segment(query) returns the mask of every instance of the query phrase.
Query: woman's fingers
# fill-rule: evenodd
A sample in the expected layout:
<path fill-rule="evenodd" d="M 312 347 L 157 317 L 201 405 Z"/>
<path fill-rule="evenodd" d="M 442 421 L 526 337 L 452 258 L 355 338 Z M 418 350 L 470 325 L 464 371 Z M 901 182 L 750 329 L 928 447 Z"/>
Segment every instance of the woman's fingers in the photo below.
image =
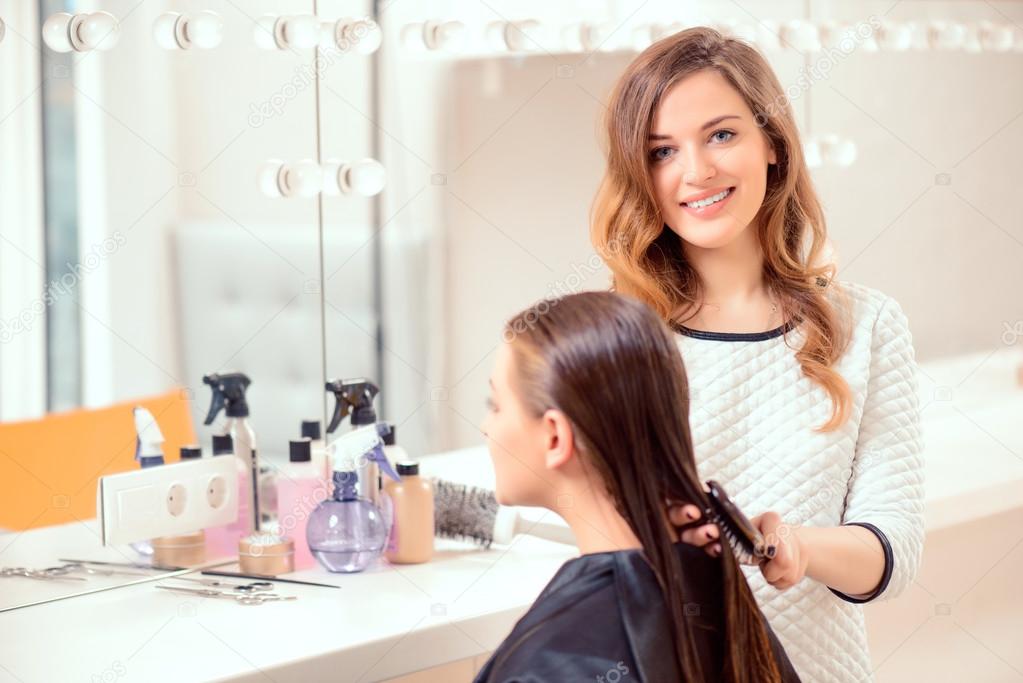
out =
<path fill-rule="evenodd" d="M 669 518 L 672 524 L 676 526 L 683 526 L 699 519 L 701 516 L 700 510 L 694 505 L 690 504 L 678 505 L 676 504 L 669 507 Z"/>
<path fill-rule="evenodd" d="M 720 536 L 717 526 L 713 524 L 708 524 L 683 531 L 681 537 L 681 541 L 700 547 L 704 547 L 718 540 Z"/>
<path fill-rule="evenodd" d="M 716 524 L 698 524 L 703 516 L 699 508 L 692 504 L 669 503 L 668 513 L 670 522 L 678 528 L 680 540 L 691 545 L 704 548 L 709 555 L 720 554 L 720 546 L 717 542 L 720 538 L 720 532 Z"/>

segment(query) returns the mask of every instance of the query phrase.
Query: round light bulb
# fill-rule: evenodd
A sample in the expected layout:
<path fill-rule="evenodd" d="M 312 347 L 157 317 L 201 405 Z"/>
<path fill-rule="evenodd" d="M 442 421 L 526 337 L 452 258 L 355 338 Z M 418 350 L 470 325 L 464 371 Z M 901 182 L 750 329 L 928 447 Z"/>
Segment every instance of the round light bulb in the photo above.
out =
<path fill-rule="evenodd" d="M 366 18 L 353 21 L 347 24 L 344 31 L 345 37 L 357 54 L 368 55 L 373 53 L 379 49 L 382 43 L 382 33 L 378 24 L 370 19 Z"/>
<path fill-rule="evenodd" d="M 931 24 L 930 35 L 930 44 L 932 48 L 947 50 L 955 50 L 963 47 L 967 38 L 967 32 L 966 27 L 961 24 L 950 22 L 938 21 Z"/>
<path fill-rule="evenodd" d="M 290 47 L 298 49 L 308 49 L 317 45 L 320 35 L 320 23 L 314 15 L 296 15 L 283 18 L 283 32 L 284 42 Z"/>
<path fill-rule="evenodd" d="M 505 28 L 504 37 L 508 49 L 515 52 L 539 51 L 543 36 L 543 28 L 539 21 L 530 19 L 508 23 Z"/>
<path fill-rule="evenodd" d="M 451 52 L 458 51 L 464 46 L 467 32 L 465 24 L 459 21 L 435 22 L 432 32 L 432 38 L 427 44 L 434 49 Z M 429 29 L 432 22 L 427 22 L 427 29 Z"/>
<path fill-rule="evenodd" d="M 783 41 L 786 47 L 791 47 L 802 52 L 815 52 L 821 49 L 820 39 L 817 27 L 813 24 L 809 22 L 800 20 L 796 20 L 786 23 L 782 28 L 782 35 Z"/>
<path fill-rule="evenodd" d="M 257 181 L 261 192 L 265 195 L 272 198 L 278 198 L 282 196 L 279 180 L 280 171 L 283 165 L 283 161 L 279 159 L 269 159 L 261 165 L 257 175 Z"/>
<path fill-rule="evenodd" d="M 278 18 L 273 15 L 267 14 L 261 16 L 255 21 L 253 31 L 254 40 L 258 47 L 269 50 L 278 49 L 276 38 L 276 25 Z"/>
<path fill-rule="evenodd" d="M 342 168 L 340 180 L 344 180 L 347 190 L 366 197 L 373 196 L 380 193 L 386 185 L 386 171 L 381 163 L 370 157 L 350 163 L 347 169 Z"/>
<path fill-rule="evenodd" d="M 205 10 L 188 16 L 185 31 L 188 40 L 192 46 L 201 49 L 211 49 L 220 45 L 223 37 L 223 22 L 218 14 L 212 11 Z"/>
<path fill-rule="evenodd" d="M 822 166 L 823 162 L 820 145 L 815 139 L 812 138 L 805 141 L 803 147 L 805 162 L 809 168 L 818 168 Z"/>
<path fill-rule="evenodd" d="M 609 51 L 613 48 L 612 39 L 614 32 L 613 28 L 607 23 L 593 23 L 585 26 L 583 34 L 583 45 L 586 50 L 590 52 L 601 51 Z"/>
<path fill-rule="evenodd" d="M 172 50 L 180 48 L 176 34 L 177 22 L 181 14 L 175 12 L 167 12 L 158 16 L 153 25 L 152 34 L 155 43 L 161 48 Z"/>
<path fill-rule="evenodd" d="M 413 22 L 404 25 L 400 32 L 400 41 L 403 48 L 411 51 L 420 52 L 424 52 L 428 49 L 427 40 L 427 24 L 420 22 Z"/>
<path fill-rule="evenodd" d="M 1008 52 L 1013 48 L 1014 38 L 1013 26 L 1004 24 L 995 24 L 988 22 L 981 23 L 981 38 L 984 49 L 989 51 L 998 52 Z"/>
<path fill-rule="evenodd" d="M 891 22 L 883 22 L 878 30 L 878 41 L 879 45 L 882 49 L 894 51 L 906 51 L 912 48 L 913 42 L 913 28 L 910 24 Z"/>
<path fill-rule="evenodd" d="M 42 36 L 46 45 L 52 50 L 60 53 L 69 52 L 73 49 L 68 34 L 68 28 L 72 18 L 71 14 L 63 12 L 58 12 L 48 17 L 45 21 L 42 28 Z"/>
<path fill-rule="evenodd" d="M 287 167 L 283 174 L 283 190 L 287 196 L 296 196 L 306 198 L 314 196 L 319 192 L 322 186 L 322 172 L 318 164 L 311 160 L 302 160 Z"/>
<path fill-rule="evenodd" d="M 982 28 L 977 24 L 969 24 L 964 26 L 965 32 L 962 48 L 967 52 L 976 54 L 982 52 L 984 49 L 982 41 Z"/>
<path fill-rule="evenodd" d="M 727 22 L 722 26 L 727 35 L 747 43 L 752 44 L 756 43 L 757 34 L 755 26 L 748 23 L 739 23 Z"/>
<path fill-rule="evenodd" d="M 826 150 L 827 162 L 838 167 L 849 167 L 854 163 L 857 157 L 857 149 L 855 143 L 850 140 L 844 139 L 840 139 L 836 138 L 830 141 Z"/>
<path fill-rule="evenodd" d="M 78 50 L 109 50 L 116 45 L 119 35 L 119 25 L 117 19 L 110 13 L 103 11 L 98 11 L 85 16 L 77 26 L 77 36 L 81 44 Z"/>

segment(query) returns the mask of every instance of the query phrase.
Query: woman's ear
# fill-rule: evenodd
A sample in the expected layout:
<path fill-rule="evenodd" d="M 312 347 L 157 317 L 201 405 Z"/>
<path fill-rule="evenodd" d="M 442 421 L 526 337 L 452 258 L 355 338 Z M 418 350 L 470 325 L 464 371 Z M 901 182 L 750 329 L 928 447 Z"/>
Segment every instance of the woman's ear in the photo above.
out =
<path fill-rule="evenodd" d="M 558 469 L 570 461 L 574 455 L 574 440 L 571 425 L 566 416 L 560 410 L 548 409 L 542 417 L 545 442 L 545 465 L 547 469 Z"/>

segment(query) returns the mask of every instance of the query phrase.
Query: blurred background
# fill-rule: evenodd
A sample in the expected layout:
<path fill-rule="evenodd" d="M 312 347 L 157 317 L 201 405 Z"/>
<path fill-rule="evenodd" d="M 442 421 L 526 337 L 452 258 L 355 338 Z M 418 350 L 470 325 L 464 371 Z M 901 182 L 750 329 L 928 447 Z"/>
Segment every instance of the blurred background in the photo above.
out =
<path fill-rule="evenodd" d="M 588 241 L 588 211 L 604 167 L 599 125 L 610 88 L 626 65 L 652 41 L 691 25 L 711 25 L 756 44 L 773 64 L 795 111 L 824 206 L 839 277 L 878 288 L 899 301 L 909 318 L 918 360 L 928 464 L 928 554 L 917 585 L 896 603 L 872 606 L 871 637 L 880 680 L 966 676 L 973 680 L 1023 680 L 1023 655 L 1012 643 L 1021 606 L 1008 569 L 1023 559 L 1023 439 L 1018 428 L 1023 387 L 1023 218 L 1015 202 L 1023 142 L 1023 2 L 965 0 L 646 2 L 235 0 L 0 0 L 0 422 L 0 527 L 17 530 L 93 517 L 96 477 L 134 467 L 133 404 L 148 405 L 164 427 L 170 461 L 185 442 L 209 446 L 207 373 L 237 370 L 252 376 L 251 419 L 267 462 L 280 461 L 304 419 L 326 421 L 332 408 L 325 380 L 368 376 L 380 386 L 379 411 L 414 457 L 477 445 L 487 381 L 505 318 L 542 297 L 608 287 L 609 276 Z M 75 45 L 46 19 L 57 13 L 100 13 Z M 110 428 L 92 434 L 88 417 L 103 413 Z M 934 648 L 955 655 L 931 673 Z"/>

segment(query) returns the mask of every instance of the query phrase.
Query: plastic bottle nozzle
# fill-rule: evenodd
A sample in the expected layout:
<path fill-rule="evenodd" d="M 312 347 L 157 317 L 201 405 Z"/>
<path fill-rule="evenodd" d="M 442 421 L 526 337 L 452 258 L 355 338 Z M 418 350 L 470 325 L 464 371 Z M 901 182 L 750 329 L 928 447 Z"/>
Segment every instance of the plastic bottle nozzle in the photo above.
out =
<path fill-rule="evenodd" d="M 247 417 L 249 413 L 246 397 L 247 388 L 251 383 L 251 379 L 243 373 L 236 372 L 221 374 L 211 374 L 203 376 L 203 382 L 211 387 L 212 393 L 210 409 L 204 421 L 206 425 L 212 424 L 220 410 L 226 407 L 226 417 Z"/>
<path fill-rule="evenodd" d="M 140 462 L 148 458 L 163 458 L 162 446 L 164 438 L 159 427 L 150 411 L 143 407 L 137 405 L 133 411 L 136 433 L 137 433 L 135 459 Z"/>
<path fill-rule="evenodd" d="M 369 380 L 364 378 L 346 380 L 338 379 L 328 381 L 325 386 L 327 391 L 332 393 L 336 400 L 333 414 L 330 423 L 327 428 L 327 433 L 333 433 L 340 424 L 342 420 L 350 414 L 353 426 L 369 425 L 376 423 L 376 414 L 373 408 L 373 402 L 380 389 Z"/>

